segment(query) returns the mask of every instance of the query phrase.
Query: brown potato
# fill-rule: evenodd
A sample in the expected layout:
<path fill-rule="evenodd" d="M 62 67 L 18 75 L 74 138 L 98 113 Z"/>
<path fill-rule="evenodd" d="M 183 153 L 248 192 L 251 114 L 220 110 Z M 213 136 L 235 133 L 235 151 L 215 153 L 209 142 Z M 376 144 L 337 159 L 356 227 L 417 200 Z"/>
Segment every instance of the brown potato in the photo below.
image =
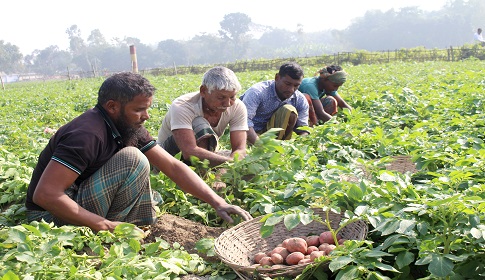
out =
<path fill-rule="evenodd" d="M 294 253 L 290 253 L 286 259 L 286 263 L 289 265 L 297 265 L 300 260 L 304 259 L 305 255 L 303 253 L 299 252 L 292 252 Z"/>
<path fill-rule="evenodd" d="M 261 259 L 264 257 L 267 257 L 267 254 L 263 252 L 259 252 L 255 254 L 254 257 L 254 263 L 255 263 L 259 264 Z"/>
<path fill-rule="evenodd" d="M 285 260 L 287 256 L 288 256 L 290 252 L 285 248 L 283 247 L 278 247 L 280 246 L 276 247 L 267 255 L 272 256 L 273 253 L 277 253 L 281 255 Z"/>
<path fill-rule="evenodd" d="M 290 239 L 291 238 L 289 238 L 285 239 L 281 244 L 281 247 L 287 248 L 287 245 Z"/>
<path fill-rule="evenodd" d="M 310 255 L 310 260 L 314 261 L 317 258 L 325 255 L 325 252 L 323 251 L 313 251 Z"/>
<path fill-rule="evenodd" d="M 273 253 L 271 256 L 271 261 L 272 259 L 273 264 L 283 264 L 285 259 L 281 255 L 277 253 Z"/>
<path fill-rule="evenodd" d="M 259 264 L 264 267 L 265 266 L 272 266 L 274 264 L 271 258 L 272 257 L 266 256 L 261 259 Z"/>
<path fill-rule="evenodd" d="M 336 247 L 335 245 L 331 244 L 330 244 L 324 243 L 326 244 L 323 244 L 319 246 L 319 250 L 324 252 L 326 254 L 324 255 L 329 255 Z"/>
<path fill-rule="evenodd" d="M 306 236 L 306 241 L 308 246 L 314 246 L 318 247 L 320 245 L 319 236 L 317 235 Z"/>
<path fill-rule="evenodd" d="M 326 243 L 331 244 L 335 244 L 335 242 L 333 238 L 332 233 L 329 231 L 325 231 L 321 233 L 319 237 L 320 244 Z"/>
<path fill-rule="evenodd" d="M 306 254 L 308 255 L 312 253 L 314 251 L 319 251 L 319 248 L 315 246 L 308 246 Z"/>
<path fill-rule="evenodd" d="M 297 237 L 293 238 L 290 238 L 288 242 L 286 247 L 290 253 L 295 252 L 300 252 L 303 254 L 305 254 L 308 246 L 305 240 L 301 238 Z"/>

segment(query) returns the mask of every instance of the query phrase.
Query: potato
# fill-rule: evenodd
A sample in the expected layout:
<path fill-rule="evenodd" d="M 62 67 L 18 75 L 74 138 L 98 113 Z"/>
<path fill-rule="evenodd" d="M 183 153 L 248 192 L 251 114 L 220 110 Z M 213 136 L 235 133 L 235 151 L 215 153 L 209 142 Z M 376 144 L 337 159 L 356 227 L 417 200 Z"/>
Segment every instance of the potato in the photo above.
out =
<path fill-rule="evenodd" d="M 255 254 L 254 257 L 254 263 L 258 263 L 259 264 L 261 259 L 264 257 L 267 257 L 267 254 L 263 252 L 259 252 Z"/>
<path fill-rule="evenodd" d="M 319 251 L 318 247 L 314 246 L 308 246 L 306 254 L 308 255 L 312 253 L 314 251 Z"/>
<path fill-rule="evenodd" d="M 343 243 L 346 241 L 348 240 L 346 239 L 341 239 L 343 238 L 339 239 L 338 240 L 339 245 L 345 244 Z"/>
<path fill-rule="evenodd" d="M 267 255 L 272 256 L 273 253 L 277 253 L 281 255 L 285 260 L 287 256 L 288 256 L 290 252 L 285 248 L 283 247 L 278 247 L 280 246 L 276 247 L 271 251 L 269 251 L 271 252 Z"/>
<path fill-rule="evenodd" d="M 306 241 L 308 246 L 314 246 L 318 247 L 320 245 L 319 236 L 317 235 L 306 236 Z"/>
<path fill-rule="evenodd" d="M 331 244 L 323 243 L 325 244 L 323 244 L 319 246 L 319 250 L 324 252 L 326 254 L 324 255 L 329 255 L 336 247 L 335 245 Z"/>
<path fill-rule="evenodd" d="M 261 259 L 259 264 L 262 266 L 272 266 L 274 264 L 271 258 L 272 257 L 266 256 Z"/>
<path fill-rule="evenodd" d="M 303 253 L 299 252 L 291 252 L 286 259 L 286 263 L 289 265 L 297 265 L 300 260 L 304 259 L 305 255 Z"/>
<path fill-rule="evenodd" d="M 333 238 L 332 233 L 329 231 L 323 231 L 319 236 L 320 245 L 321 244 L 326 243 L 331 244 L 335 244 L 335 242 Z"/>
<path fill-rule="evenodd" d="M 307 264 L 312 263 L 312 260 L 310 259 L 303 259 L 298 262 L 299 266 L 301 264 Z"/>
<path fill-rule="evenodd" d="M 289 238 L 285 239 L 281 244 L 281 247 L 287 248 L 287 245 L 290 239 L 291 238 Z"/>
<path fill-rule="evenodd" d="M 291 238 L 288 240 L 286 248 L 287 248 L 290 253 L 295 252 L 300 252 L 303 254 L 305 254 L 308 246 L 305 240 L 301 238 L 297 237 L 293 238 Z"/>
<path fill-rule="evenodd" d="M 272 259 L 273 264 L 283 264 L 285 259 L 281 255 L 277 253 L 273 253 L 271 256 L 271 261 Z"/>
<path fill-rule="evenodd" d="M 316 259 L 320 257 L 325 255 L 325 252 L 323 251 L 313 251 L 310 255 L 310 260 L 314 261 Z"/>

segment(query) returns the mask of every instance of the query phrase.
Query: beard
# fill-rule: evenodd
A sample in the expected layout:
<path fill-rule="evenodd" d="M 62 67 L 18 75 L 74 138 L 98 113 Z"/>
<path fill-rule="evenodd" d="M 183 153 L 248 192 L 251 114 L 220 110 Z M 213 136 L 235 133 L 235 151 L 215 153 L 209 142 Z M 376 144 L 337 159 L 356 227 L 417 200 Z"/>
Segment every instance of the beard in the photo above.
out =
<path fill-rule="evenodd" d="M 134 146 L 136 147 L 138 143 L 138 139 L 141 138 L 142 134 L 141 125 L 140 127 L 136 127 L 135 125 L 130 124 L 127 120 L 126 116 L 123 109 L 122 109 L 120 113 L 120 117 L 116 120 L 113 121 L 117 129 L 120 134 L 122 141 L 125 146 Z"/>

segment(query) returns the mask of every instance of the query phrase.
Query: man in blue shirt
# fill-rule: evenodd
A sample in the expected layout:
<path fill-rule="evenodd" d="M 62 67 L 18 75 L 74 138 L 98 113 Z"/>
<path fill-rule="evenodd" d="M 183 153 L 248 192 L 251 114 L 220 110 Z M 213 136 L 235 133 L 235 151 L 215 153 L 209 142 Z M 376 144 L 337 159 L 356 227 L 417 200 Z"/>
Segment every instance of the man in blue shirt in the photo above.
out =
<path fill-rule="evenodd" d="M 247 90 L 240 98 L 246 106 L 248 114 L 248 142 L 253 145 L 259 138 L 259 134 L 263 133 L 271 128 L 283 128 L 276 139 L 285 140 L 291 139 L 293 130 L 299 135 L 305 135 L 310 134 L 306 131 L 297 128 L 304 126 L 308 126 L 308 114 L 309 106 L 305 97 L 298 89 L 304 77 L 304 72 L 299 64 L 292 62 L 282 64 L 274 80 L 270 80 L 257 83 Z"/>

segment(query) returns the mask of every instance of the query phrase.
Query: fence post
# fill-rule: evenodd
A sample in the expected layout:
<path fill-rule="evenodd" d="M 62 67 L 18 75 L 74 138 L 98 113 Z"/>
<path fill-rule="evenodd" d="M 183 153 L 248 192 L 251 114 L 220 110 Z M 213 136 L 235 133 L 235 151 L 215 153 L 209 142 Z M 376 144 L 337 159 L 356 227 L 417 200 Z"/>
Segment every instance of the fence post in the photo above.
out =
<path fill-rule="evenodd" d="M 454 60 L 454 55 L 453 48 L 454 47 L 450 46 L 451 58 L 452 63 Z"/>
<path fill-rule="evenodd" d="M 175 62 L 173 62 L 174 74 L 175 75 L 177 75 L 177 68 Z"/>
<path fill-rule="evenodd" d="M 5 90 L 5 86 L 2 78 L 0 74 L 0 80 L 2 87 L 3 90 Z"/>
<path fill-rule="evenodd" d="M 136 49 L 134 45 L 130 45 L 130 53 L 132 64 L 132 72 L 134 73 L 138 73 L 137 59 L 136 54 Z"/>

